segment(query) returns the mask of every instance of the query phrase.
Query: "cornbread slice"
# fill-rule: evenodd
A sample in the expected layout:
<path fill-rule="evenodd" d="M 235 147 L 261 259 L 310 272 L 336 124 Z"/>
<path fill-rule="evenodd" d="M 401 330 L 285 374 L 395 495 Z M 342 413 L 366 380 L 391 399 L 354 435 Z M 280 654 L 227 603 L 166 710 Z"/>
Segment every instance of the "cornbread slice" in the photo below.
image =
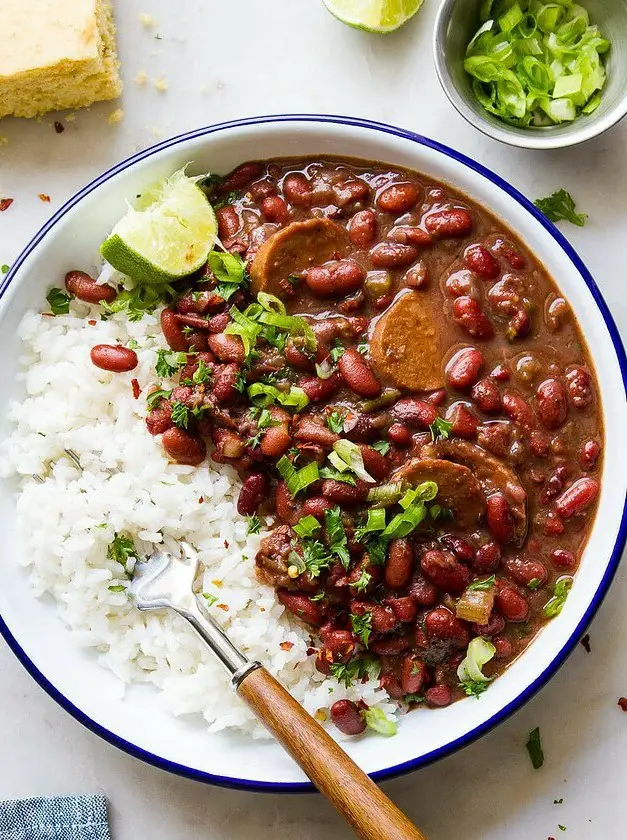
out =
<path fill-rule="evenodd" d="M 0 116 L 33 117 L 53 110 L 84 107 L 97 101 L 112 99 L 120 95 L 122 87 L 114 38 L 115 31 L 110 0 L 0 0 L 0 32 L 3 38 L 0 53 Z"/>

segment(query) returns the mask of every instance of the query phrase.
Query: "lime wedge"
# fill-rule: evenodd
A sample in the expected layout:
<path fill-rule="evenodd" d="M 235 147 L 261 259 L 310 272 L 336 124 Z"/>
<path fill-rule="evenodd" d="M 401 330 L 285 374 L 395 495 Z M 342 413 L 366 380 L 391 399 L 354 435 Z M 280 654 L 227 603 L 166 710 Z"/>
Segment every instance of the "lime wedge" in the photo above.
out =
<path fill-rule="evenodd" d="M 331 13 L 342 22 L 359 29 L 377 33 L 388 33 L 396 30 L 409 20 L 422 6 L 423 0 L 323 0 L 324 4 Z"/>
<path fill-rule="evenodd" d="M 129 208 L 128 212 L 115 226 L 111 234 L 101 246 L 101 254 L 113 267 L 141 284 L 159 284 L 170 283 L 191 274 L 203 266 L 217 239 L 217 222 L 214 210 L 197 184 L 198 179 L 187 177 L 181 169 L 142 195 L 137 206 Z"/>

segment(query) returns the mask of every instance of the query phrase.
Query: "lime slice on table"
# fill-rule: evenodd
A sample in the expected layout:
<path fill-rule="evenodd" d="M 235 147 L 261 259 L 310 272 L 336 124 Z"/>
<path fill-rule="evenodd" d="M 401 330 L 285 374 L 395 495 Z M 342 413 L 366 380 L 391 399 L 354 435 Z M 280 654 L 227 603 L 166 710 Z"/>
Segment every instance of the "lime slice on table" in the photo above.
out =
<path fill-rule="evenodd" d="M 197 184 L 198 179 L 186 176 L 181 169 L 142 195 L 137 206 L 129 208 L 128 212 L 115 226 L 111 234 L 101 246 L 101 254 L 113 267 L 141 284 L 161 284 L 170 283 L 191 274 L 203 266 L 217 239 L 217 221 L 213 208 Z"/>
<path fill-rule="evenodd" d="M 351 26 L 371 32 L 382 33 L 388 33 L 396 30 L 409 20 L 422 6 L 423 0 L 323 0 L 326 7 L 339 20 Z"/>

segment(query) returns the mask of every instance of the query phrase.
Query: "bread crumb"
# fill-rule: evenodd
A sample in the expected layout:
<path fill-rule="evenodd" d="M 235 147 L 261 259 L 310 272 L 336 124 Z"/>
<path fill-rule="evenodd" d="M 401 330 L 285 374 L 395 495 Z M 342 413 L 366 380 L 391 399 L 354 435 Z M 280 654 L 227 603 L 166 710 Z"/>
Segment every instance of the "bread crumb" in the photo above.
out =
<path fill-rule="evenodd" d="M 41 201 L 46 203 L 50 203 L 51 200 L 49 195 L 41 193 L 38 196 Z"/>
<path fill-rule="evenodd" d="M 9 137 L 2 135 L 0 135 L 0 147 L 3 146 L 8 145 L 9 141 Z"/>
<path fill-rule="evenodd" d="M 140 87 L 144 86 L 146 84 L 148 77 L 146 71 L 142 70 L 137 75 L 135 78 L 135 84 Z"/>
<path fill-rule="evenodd" d="M 150 28 L 154 27 L 156 23 L 154 19 L 150 14 L 144 13 L 140 13 L 139 16 L 140 23 L 146 28 Z"/>
<path fill-rule="evenodd" d="M 168 90 L 168 85 L 166 80 L 164 76 L 160 76 L 154 80 L 154 85 L 156 89 L 160 92 L 164 92 Z"/>
<path fill-rule="evenodd" d="M 107 118 L 107 122 L 111 125 L 119 123 L 123 120 L 124 112 L 122 109 L 118 108 L 109 114 Z"/>

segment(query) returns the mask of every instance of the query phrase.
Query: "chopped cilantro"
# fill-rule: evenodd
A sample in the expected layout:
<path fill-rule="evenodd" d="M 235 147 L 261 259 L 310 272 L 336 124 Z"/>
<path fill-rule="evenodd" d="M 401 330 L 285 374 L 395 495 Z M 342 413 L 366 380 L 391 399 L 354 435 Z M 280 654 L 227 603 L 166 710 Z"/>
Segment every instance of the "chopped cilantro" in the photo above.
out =
<path fill-rule="evenodd" d="M 115 561 L 125 566 L 129 558 L 133 557 L 136 558 L 138 557 L 132 537 L 127 537 L 120 534 L 116 533 L 113 540 L 109 545 L 107 551 L 107 555 L 108 559 Z"/>
<path fill-rule="evenodd" d="M 433 442 L 434 442 L 441 438 L 444 439 L 448 439 L 453 426 L 452 422 L 447 421 L 442 418 L 437 417 L 435 421 L 429 426 Z"/>
<path fill-rule="evenodd" d="M 366 657 L 354 659 L 347 664 L 332 663 L 330 667 L 331 673 L 335 678 L 347 688 L 356 681 L 361 680 L 367 677 L 377 678 L 380 672 L 380 665 L 374 660 Z"/>
<path fill-rule="evenodd" d="M 247 517 L 247 535 L 256 534 L 260 533 L 261 526 L 261 522 L 258 516 L 256 514 Z"/>
<path fill-rule="evenodd" d="M 460 685 L 468 696 L 473 696 L 477 698 L 489 688 L 490 682 L 469 680 L 460 683 Z"/>
<path fill-rule="evenodd" d="M 383 440 L 378 440 L 371 445 L 376 451 L 385 456 L 389 452 L 390 448 L 390 442 Z"/>
<path fill-rule="evenodd" d="M 146 404 L 149 411 L 153 411 L 163 399 L 168 399 L 173 391 L 167 390 L 159 389 L 154 391 L 149 394 L 146 400 Z"/>
<path fill-rule="evenodd" d="M 214 209 L 216 210 L 220 209 L 228 204 L 232 204 L 241 198 L 239 191 L 231 191 L 212 202 L 211 202 Z"/>
<path fill-rule="evenodd" d="M 171 286 L 152 286 L 142 285 L 130 290 L 120 291 L 112 303 L 101 302 L 101 306 L 105 318 L 110 315 L 122 312 L 126 313 L 129 320 L 134 322 L 141 320 L 144 314 L 153 312 L 156 307 L 165 302 L 175 294 Z"/>
<path fill-rule="evenodd" d="M 577 213 L 574 198 L 565 189 L 561 189 L 547 197 L 536 200 L 534 204 L 550 221 L 555 222 L 566 220 L 577 226 L 584 226 L 588 216 L 584 213 Z"/>
<path fill-rule="evenodd" d="M 567 831 L 566 826 L 559 824 L 558 825 L 558 829 L 563 832 Z"/>
<path fill-rule="evenodd" d="M 573 584 L 573 579 L 570 577 L 561 577 L 555 584 L 553 590 L 553 596 L 545 605 L 543 609 L 544 616 L 548 618 L 553 618 L 560 614 L 562 610 Z"/>
<path fill-rule="evenodd" d="M 301 542 L 303 554 L 303 562 L 306 570 L 313 577 L 319 577 L 322 570 L 327 568 L 333 563 L 333 556 L 329 553 L 324 545 L 320 541 L 312 539 L 306 539 Z"/>
<path fill-rule="evenodd" d="M 403 698 L 404 703 L 423 703 L 425 698 L 424 695 L 414 694 L 406 694 Z"/>
<path fill-rule="evenodd" d="M 218 597 L 210 593 L 202 593 L 203 597 L 207 602 L 207 606 L 210 607 L 214 605 L 219 599 Z"/>
<path fill-rule="evenodd" d="M 339 558 L 344 568 L 348 570 L 350 563 L 350 556 L 347 545 L 347 537 L 342 518 L 341 510 L 339 506 L 325 511 L 325 520 L 329 550 Z"/>
<path fill-rule="evenodd" d="M 53 315 L 69 314 L 69 304 L 72 298 L 73 297 L 65 293 L 60 289 L 52 287 L 46 296 L 46 299 Z"/>
<path fill-rule="evenodd" d="M 527 587 L 533 591 L 535 591 L 542 585 L 542 581 L 538 578 L 533 578 L 527 583 Z"/>
<path fill-rule="evenodd" d="M 344 428 L 344 424 L 346 413 L 340 410 L 336 410 L 326 416 L 326 424 L 329 429 L 336 434 L 342 434 Z"/>
<path fill-rule="evenodd" d="M 173 405 L 171 418 L 174 425 L 181 429 L 187 429 L 189 424 L 189 408 L 179 401 L 176 401 Z"/>
<path fill-rule="evenodd" d="M 338 341 L 336 339 L 330 351 L 329 355 L 333 363 L 337 363 L 343 354 L 345 349 L 343 345 Z"/>
<path fill-rule="evenodd" d="M 155 366 L 155 370 L 158 376 L 167 378 L 175 375 L 183 366 L 187 364 L 187 353 L 183 352 L 177 352 L 160 349 L 157 352 L 157 361 Z"/>
<path fill-rule="evenodd" d="M 237 373 L 234 381 L 233 386 L 238 392 L 243 393 L 246 387 L 246 371 L 243 367 Z"/>
<path fill-rule="evenodd" d="M 197 368 L 192 377 L 193 384 L 197 385 L 206 383 L 210 381 L 212 377 L 212 372 L 207 366 L 203 358 L 199 359 Z"/>
<path fill-rule="evenodd" d="M 350 585 L 358 592 L 361 593 L 365 592 L 372 579 L 372 575 L 365 569 L 367 568 L 362 568 L 358 579 L 355 583 Z"/>
<path fill-rule="evenodd" d="M 318 602 L 323 600 L 325 596 L 325 592 L 323 591 L 321 592 L 320 592 L 314 596 L 310 597 L 310 601 L 313 602 Z"/>
<path fill-rule="evenodd" d="M 366 611 L 361 615 L 351 614 L 350 617 L 352 630 L 366 648 L 368 644 L 372 631 L 372 612 Z"/>
<path fill-rule="evenodd" d="M 472 591 L 487 591 L 494 587 L 496 582 L 496 577 L 494 575 L 482 580 L 477 580 L 471 583 L 467 588 L 467 590 Z"/>
<path fill-rule="evenodd" d="M 526 745 L 526 747 L 534 769 L 539 769 L 544 764 L 544 755 L 541 743 L 540 731 L 538 727 L 530 732 Z"/>
<path fill-rule="evenodd" d="M 108 591 L 116 593 L 122 592 L 126 590 L 126 586 L 123 584 L 115 584 L 117 585 L 112 585 L 108 586 Z"/>

